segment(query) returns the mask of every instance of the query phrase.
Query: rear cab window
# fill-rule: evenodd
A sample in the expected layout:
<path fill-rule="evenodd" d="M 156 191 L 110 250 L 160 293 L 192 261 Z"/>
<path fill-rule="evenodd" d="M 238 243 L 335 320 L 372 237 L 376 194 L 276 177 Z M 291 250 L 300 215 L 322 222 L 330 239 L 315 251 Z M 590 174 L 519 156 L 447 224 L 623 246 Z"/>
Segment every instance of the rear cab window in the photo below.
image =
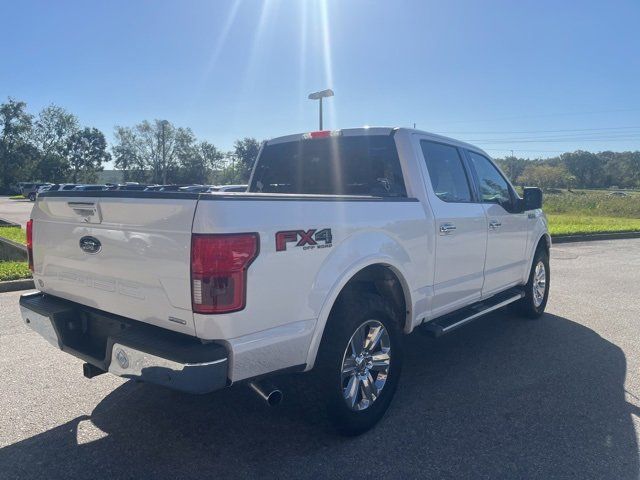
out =
<path fill-rule="evenodd" d="M 368 196 L 381 197 L 406 197 L 406 190 L 394 137 L 388 135 L 362 135 L 358 136 L 334 136 L 322 138 L 315 138 L 265 145 L 258 160 L 248 191 L 266 193 Z"/>

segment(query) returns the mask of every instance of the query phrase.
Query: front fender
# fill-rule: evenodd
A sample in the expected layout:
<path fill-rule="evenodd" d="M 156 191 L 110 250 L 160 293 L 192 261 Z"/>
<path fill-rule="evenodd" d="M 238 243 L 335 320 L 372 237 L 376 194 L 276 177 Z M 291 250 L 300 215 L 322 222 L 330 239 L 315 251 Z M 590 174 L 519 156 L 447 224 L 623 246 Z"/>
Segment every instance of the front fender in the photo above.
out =
<path fill-rule="evenodd" d="M 523 273 L 523 283 L 527 283 L 534 256 L 539 241 L 544 238 L 548 245 L 551 246 L 551 238 L 548 232 L 548 222 L 544 214 L 540 209 L 534 213 L 536 216 L 536 220 L 531 229 L 529 236 L 529 241 L 527 245 L 527 256 L 528 262 L 526 263 L 525 270 Z"/>
<path fill-rule="evenodd" d="M 319 312 L 314 333 L 310 345 L 307 357 L 307 371 L 313 367 L 325 327 L 332 308 L 339 294 L 351 278 L 363 269 L 369 266 L 379 264 L 387 266 L 392 269 L 401 282 L 408 311 L 407 315 L 411 318 L 413 307 L 409 285 L 407 279 L 411 257 L 399 241 L 382 231 L 369 231 L 356 234 L 343 241 L 323 263 L 316 277 L 309 299 L 312 309 Z M 412 322 L 406 322 L 409 329 Z"/>

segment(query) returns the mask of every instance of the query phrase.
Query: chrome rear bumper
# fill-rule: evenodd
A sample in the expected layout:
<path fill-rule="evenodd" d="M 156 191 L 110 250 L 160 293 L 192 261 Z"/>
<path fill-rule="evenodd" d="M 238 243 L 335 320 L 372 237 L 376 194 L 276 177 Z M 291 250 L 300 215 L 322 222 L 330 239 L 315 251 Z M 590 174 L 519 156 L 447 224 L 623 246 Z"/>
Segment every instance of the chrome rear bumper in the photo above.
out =
<path fill-rule="evenodd" d="M 20 307 L 24 323 L 54 346 L 83 360 L 100 369 L 119 376 L 156 384 L 191 393 L 207 393 L 225 387 L 228 383 L 228 353 L 224 346 L 213 342 L 203 343 L 195 338 L 113 315 L 42 293 L 38 292 L 20 296 Z"/>

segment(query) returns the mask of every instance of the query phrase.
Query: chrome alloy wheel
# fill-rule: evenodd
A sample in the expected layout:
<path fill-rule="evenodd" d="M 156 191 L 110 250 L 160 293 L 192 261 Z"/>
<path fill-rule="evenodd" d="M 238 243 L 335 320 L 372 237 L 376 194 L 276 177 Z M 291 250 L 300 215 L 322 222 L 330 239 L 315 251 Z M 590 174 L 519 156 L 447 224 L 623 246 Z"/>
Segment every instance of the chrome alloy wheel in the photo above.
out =
<path fill-rule="evenodd" d="M 534 304 L 536 308 L 540 307 L 544 299 L 546 288 L 546 269 L 544 263 L 541 261 L 539 261 L 535 268 L 533 279 L 533 298 Z"/>
<path fill-rule="evenodd" d="M 376 320 L 368 320 L 357 328 L 351 337 L 344 354 L 342 363 L 341 382 L 343 397 L 347 405 L 351 410 L 358 411 L 364 410 L 371 406 L 379 396 L 385 385 L 388 376 L 391 359 L 391 348 L 389 335 L 383 324 Z"/>

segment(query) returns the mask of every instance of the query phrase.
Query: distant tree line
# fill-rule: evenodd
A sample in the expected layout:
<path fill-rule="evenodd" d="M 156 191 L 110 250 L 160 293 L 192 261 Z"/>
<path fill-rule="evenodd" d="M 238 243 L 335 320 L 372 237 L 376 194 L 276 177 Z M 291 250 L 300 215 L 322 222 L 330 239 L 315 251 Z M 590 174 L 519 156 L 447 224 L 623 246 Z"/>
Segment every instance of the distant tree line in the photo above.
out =
<path fill-rule="evenodd" d="M 231 152 L 222 151 L 210 142 L 198 140 L 190 128 L 177 127 L 167 120 L 144 121 L 132 127 L 115 126 L 114 144 L 109 148 L 104 134 L 97 128 L 81 125 L 75 115 L 56 105 L 47 106 L 35 115 L 27 111 L 27 103 L 10 98 L 0 106 L 0 190 L 7 192 L 20 181 L 43 181 L 57 183 L 95 183 L 107 163 L 112 160 L 116 169 L 122 171 L 123 180 L 163 184 L 226 184 L 247 182 L 261 144 L 254 138 L 246 138 L 236 141 Z"/>
<path fill-rule="evenodd" d="M 0 106 L 0 190 L 7 192 L 20 181 L 45 181 L 57 183 L 94 183 L 107 162 L 111 161 L 122 173 L 124 181 L 132 181 L 161 184 L 220 184 L 243 183 L 247 181 L 261 145 L 256 139 L 248 137 L 235 142 L 232 151 L 222 151 L 209 141 L 197 139 L 190 128 L 178 127 L 166 120 L 143 121 L 133 126 L 115 126 L 114 143 L 110 149 L 103 133 L 96 128 L 80 125 L 76 116 L 57 105 L 47 106 L 36 115 L 28 112 L 26 103 L 10 98 Z M 544 188 L 640 188 L 640 151 L 626 152 L 609 151 L 594 153 L 580 150 L 547 159 L 502 158 L 497 160 L 501 167 L 513 182 L 520 185 L 535 185 Z"/>
<path fill-rule="evenodd" d="M 235 141 L 233 151 L 223 152 L 210 142 L 197 139 L 190 128 L 177 127 L 165 120 L 155 120 L 151 122 L 146 120 L 132 127 L 116 126 L 114 135 L 115 141 L 112 151 L 115 167 L 123 172 L 123 181 L 150 182 L 160 184 L 176 183 L 181 184 L 217 184 L 246 183 L 260 148 L 260 143 L 255 139 L 250 137 Z"/>
<path fill-rule="evenodd" d="M 545 189 L 556 188 L 640 188 L 640 151 L 617 152 L 607 151 L 596 153 L 579 150 L 551 158 L 534 160 L 512 157 L 496 159 L 500 166 L 513 182 L 520 185 L 526 185 L 539 186 Z"/>

